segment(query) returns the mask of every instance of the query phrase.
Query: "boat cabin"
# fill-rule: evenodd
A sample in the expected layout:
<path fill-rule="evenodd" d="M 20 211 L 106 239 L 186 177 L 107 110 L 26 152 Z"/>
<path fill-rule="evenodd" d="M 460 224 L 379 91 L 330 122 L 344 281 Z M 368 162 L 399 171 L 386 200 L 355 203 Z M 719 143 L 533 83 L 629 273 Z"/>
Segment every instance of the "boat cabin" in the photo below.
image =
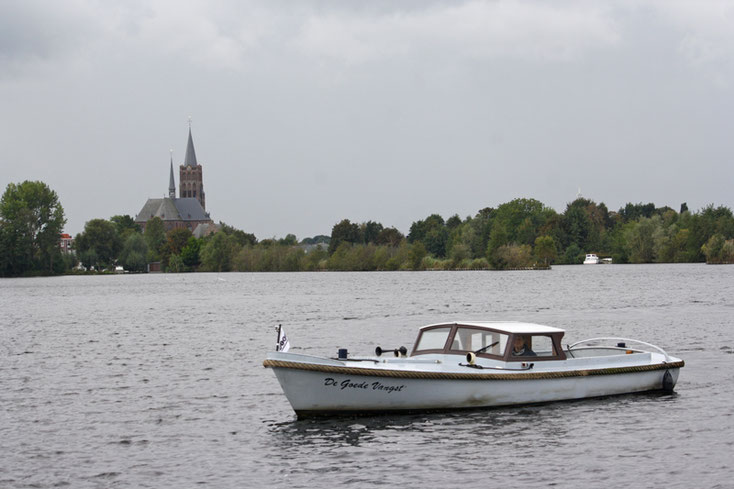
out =
<path fill-rule="evenodd" d="M 435 324 L 423 327 L 420 331 L 410 356 L 430 354 L 441 354 L 465 356 L 472 351 L 478 358 L 488 358 L 509 362 L 517 362 L 559 360 L 565 360 L 566 356 L 561 345 L 564 330 L 547 326 L 528 323 L 512 322 L 464 322 L 458 323 Z"/>

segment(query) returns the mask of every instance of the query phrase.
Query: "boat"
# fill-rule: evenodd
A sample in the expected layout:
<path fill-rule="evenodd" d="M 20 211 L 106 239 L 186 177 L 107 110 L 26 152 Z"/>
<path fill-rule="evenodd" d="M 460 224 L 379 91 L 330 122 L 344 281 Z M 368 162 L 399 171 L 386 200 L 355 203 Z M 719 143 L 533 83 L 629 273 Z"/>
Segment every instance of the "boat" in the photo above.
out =
<path fill-rule="evenodd" d="M 376 348 L 374 356 L 351 357 L 346 349 L 339 349 L 336 357 L 321 357 L 285 351 L 270 351 L 262 365 L 272 369 L 297 417 L 451 410 L 532 404 L 654 391 L 673 392 L 683 360 L 670 356 L 660 347 L 638 340 L 608 337 L 587 339 L 563 346 L 564 330 L 554 327 L 522 322 L 469 321 L 433 324 L 420 328 L 411 353 L 404 347 L 389 349 Z"/>
<path fill-rule="evenodd" d="M 583 263 L 585 265 L 594 264 L 598 264 L 601 262 L 600 261 L 599 257 L 595 254 L 586 254 L 586 255 L 585 259 Z"/>

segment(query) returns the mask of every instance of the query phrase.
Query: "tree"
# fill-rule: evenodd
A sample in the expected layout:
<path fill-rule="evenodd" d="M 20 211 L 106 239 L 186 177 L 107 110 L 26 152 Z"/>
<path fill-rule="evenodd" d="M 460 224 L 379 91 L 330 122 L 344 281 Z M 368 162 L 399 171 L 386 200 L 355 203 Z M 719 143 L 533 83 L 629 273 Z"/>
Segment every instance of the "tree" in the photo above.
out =
<path fill-rule="evenodd" d="M 496 224 L 504 226 L 508 234 L 508 242 L 513 243 L 518 243 L 529 244 L 533 243 L 537 233 L 536 229 L 544 224 L 548 214 L 548 210 L 541 202 L 534 199 L 519 198 L 499 206 L 495 212 L 493 218 Z"/>
<path fill-rule="evenodd" d="M 25 181 L 20 184 L 9 183 L 0 201 L 0 245 L 4 246 L 0 259 L 0 275 L 19 275 L 36 270 L 52 274 L 56 267 L 61 264 L 59 244 L 59 238 L 66 221 L 63 208 L 59 202 L 57 194 L 41 181 Z"/>
<path fill-rule="evenodd" d="M 651 263 L 654 259 L 655 244 L 654 237 L 656 231 L 661 225 L 662 219 L 657 215 L 652 218 L 641 218 L 639 221 L 627 224 L 624 234 L 628 254 L 628 258 L 631 263 Z"/>
<path fill-rule="evenodd" d="M 78 257 L 83 266 L 89 269 L 96 266 L 99 260 L 97 254 L 94 249 L 87 249 L 89 250 L 79 251 L 78 253 Z"/>
<path fill-rule="evenodd" d="M 530 217 L 526 217 L 518 227 L 515 232 L 516 236 L 516 242 L 525 244 L 529 244 L 533 243 L 536 237 L 536 227 L 533 221 Z"/>
<path fill-rule="evenodd" d="M 593 224 L 585 208 L 581 206 L 569 204 L 563 216 L 562 226 L 564 230 L 567 240 L 566 247 L 570 246 L 572 243 L 577 245 L 580 249 L 590 251 L 591 245 L 589 237 L 592 235 Z"/>
<path fill-rule="evenodd" d="M 97 258 L 90 264 L 99 269 L 109 267 L 114 263 L 123 247 L 123 243 L 117 231 L 117 227 L 113 222 L 102 219 L 92 219 L 85 224 L 84 231 L 77 235 L 75 242 L 76 249 L 82 254 L 89 251 L 94 251 L 94 256 Z M 87 254 L 87 261 L 91 255 Z"/>
<path fill-rule="evenodd" d="M 134 272 L 142 272 L 146 271 L 147 265 L 147 260 L 148 246 L 143 236 L 139 233 L 131 233 L 124 242 L 123 248 L 119 258 L 119 263 L 127 270 Z"/>
<path fill-rule="evenodd" d="M 176 254 L 172 254 L 169 258 L 167 269 L 168 272 L 175 273 L 180 273 L 186 271 L 186 268 L 180 255 Z"/>
<path fill-rule="evenodd" d="M 163 222 L 160 218 L 156 216 L 147 221 L 144 234 L 145 239 L 148 246 L 148 261 L 156 261 L 160 260 L 163 249 L 166 244 L 166 236 Z"/>
<path fill-rule="evenodd" d="M 466 237 L 470 239 L 472 254 L 475 258 L 484 256 L 487 252 L 495 214 L 496 210 L 488 207 L 478 211 L 474 218 L 466 222 L 471 228 L 473 232 Z"/>
<path fill-rule="evenodd" d="M 228 225 L 220 221 L 220 232 L 223 232 L 228 235 L 234 237 L 234 238 L 239 246 L 251 246 L 257 244 L 258 240 L 254 234 L 248 233 Z"/>
<path fill-rule="evenodd" d="M 308 271 L 312 271 L 324 269 L 326 265 L 328 257 L 328 252 L 320 246 L 305 254 L 304 259 L 302 263 L 303 270 Z"/>
<path fill-rule="evenodd" d="M 200 263 L 200 253 L 201 245 L 202 241 L 192 236 L 188 240 L 186 245 L 181 251 L 181 257 L 185 266 L 189 267 L 197 267 Z"/>
<path fill-rule="evenodd" d="M 209 271 L 226 272 L 230 270 L 232 265 L 233 260 L 239 250 L 239 246 L 235 238 L 222 232 L 217 232 L 202 248 L 200 253 L 202 266 Z"/>
<path fill-rule="evenodd" d="M 354 270 L 356 266 L 354 259 L 354 255 L 351 253 L 354 246 L 352 243 L 346 241 L 342 241 L 335 251 L 331 255 L 328 260 L 328 266 L 330 270 Z"/>
<path fill-rule="evenodd" d="M 405 239 L 404 235 L 394 227 L 389 227 L 391 228 L 386 228 L 380 231 L 375 241 L 377 245 L 383 245 L 388 246 L 395 247 L 399 246 L 401 242 Z"/>
<path fill-rule="evenodd" d="M 661 225 L 654 230 L 653 237 L 654 246 L 653 253 L 656 263 L 664 263 L 673 262 L 675 251 L 673 247 L 673 237 L 675 236 L 677 229 L 677 225 L 664 226 L 666 225 Z"/>
<path fill-rule="evenodd" d="M 432 214 L 424 220 L 415 221 L 411 226 L 407 239 L 409 243 L 413 243 L 417 241 L 423 241 L 426 235 L 430 230 L 444 227 L 445 225 L 444 219 L 438 214 Z"/>
<path fill-rule="evenodd" d="M 369 221 L 360 225 L 360 230 L 364 244 L 372 243 L 375 244 L 380 233 L 384 228 L 382 224 L 373 221 Z"/>
<path fill-rule="evenodd" d="M 722 206 L 714 208 L 712 204 L 702 209 L 701 213 L 702 217 L 708 222 L 707 231 L 720 234 L 726 239 L 734 238 L 734 216 L 729 208 Z"/>
<path fill-rule="evenodd" d="M 342 242 L 351 243 L 353 244 L 362 242 L 362 238 L 359 225 L 355 223 L 351 223 L 348 219 L 344 219 L 337 224 L 333 226 L 328 251 L 331 256 L 334 253 Z"/>
<path fill-rule="evenodd" d="M 734 264 L 734 238 L 729 240 L 725 241 L 721 251 L 722 263 Z"/>
<path fill-rule="evenodd" d="M 583 261 L 583 257 L 584 253 L 576 243 L 571 243 L 565 251 L 563 258 L 563 263 L 568 264 L 579 264 Z"/>
<path fill-rule="evenodd" d="M 408 242 L 412 244 L 418 242 L 422 242 L 427 251 L 437 257 L 445 257 L 448 240 L 448 232 L 445 225 L 444 219 L 438 214 L 432 214 L 424 220 L 417 221 L 412 224 L 410 230 L 408 237 Z"/>
<path fill-rule="evenodd" d="M 133 233 L 141 233 L 140 227 L 134 220 L 131 216 L 127 215 L 115 215 L 110 218 L 110 221 L 116 225 L 118 233 L 123 241 L 124 243 L 129 235 Z"/>
<path fill-rule="evenodd" d="M 497 269 L 518 268 L 523 268 L 532 266 L 532 257 L 531 246 L 524 244 L 520 245 L 514 244 L 500 246 L 495 253 L 495 256 L 493 264 Z"/>
<path fill-rule="evenodd" d="M 293 234 L 287 234 L 285 238 L 282 238 L 278 240 L 278 244 L 284 246 L 294 246 L 298 244 L 298 240 L 296 236 Z"/>
<path fill-rule="evenodd" d="M 325 235 L 316 235 L 316 236 L 309 238 L 304 238 L 301 242 L 301 244 L 311 245 L 316 244 L 324 244 L 328 245 L 330 240 L 330 237 Z"/>
<path fill-rule="evenodd" d="M 498 266 L 496 251 L 501 247 L 509 244 L 509 234 L 504 225 L 499 223 L 493 225 L 490 235 L 487 249 L 487 257 L 489 261 L 495 268 L 499 268 Z"/>
<path fill-rule="evenodd" d="M 473 248 L 476 238 L 476 228 L 472 224 L 472 220 L 469 216 L 466 221 L 456 226 L 450 230 L 447 246 L 447 255 L 455 261 L 457 254 L 462 255 L 467 254 L 466 259 L 476 258 Z M 461 249 L 457 251 L 453 249 L 458 247 Z"/>
<path fill-rule="evenodd" d="M 192 235 L 191 231 L 187 228 L 171 229 L 166 235 L 166 243 L 163 261 L 167 262 L 169 257 L 175 255 L 180 255 L 183 249 L 187 244 Z"/>
<path fill-rule="evenodd" d="M 423 241 L 427 251 L 436 257 L 442 258 L 446 256 L 446 251 L 448 239 L 448 233 L 444 226 L 434 226 L 426 234 Z"/>
<path fill-rule="evenodd" d="M 450 259 L 454 268 L 459 268 L 462 262 L 471 258 L 471 250 L 468 244 L 461 243 L 456 243 L 451 249 L 449 256 Z"/>
<path fill-rule="evenodd" d="M 452 216 L 446 221 L 446 226 L 449 231 L 453 230 L 462 224 L 462 219 L 456 214 Z"/>
<path fill-rule="evenodd" d="M 706 258 L 706 263 L 722 263 L 722 250 L 724 246 L 725 240 L 723 236 L 719 234 L 715 234 L 710 237 L 708 241 L 702 246 L 702 250 Z"/>
<path fill-rule="evenodd" d="M 409 259 L 411 266 L 412 270 L 419 270 L 423 261 L 423 258 L 427 255 L 427 251 L 423 243 L 419 241 L 412 244 L 410 248 L 409 255 Z"/>
<path fill-rule="evenodd" d="M 654 203 L 643 204 L 641 203 L 635 204 L 627 203 L 624 208 L 620 208 L 619 213 L 625 222 L 638 220 L 643 217 L 648 218 L 652 217 L 656 209 Z"/>
<path fill-rule="evenodd" d="M 551 262 L 557 257 L 557 251 L 553 239 L 549 236 L 540 236 L 535 239 L 535 247 L 534 252 L 537 259 L 547 266 Z"/>
<path fill-rule="evenodd" d="M 686 262 L 688 257 L 686 245 L 689 240 L 689 236 L 690 232 L 689 229 L 679 229 L 674 234 L 671 241 L 672 254 L 671 261 L 678 263 Z"/>

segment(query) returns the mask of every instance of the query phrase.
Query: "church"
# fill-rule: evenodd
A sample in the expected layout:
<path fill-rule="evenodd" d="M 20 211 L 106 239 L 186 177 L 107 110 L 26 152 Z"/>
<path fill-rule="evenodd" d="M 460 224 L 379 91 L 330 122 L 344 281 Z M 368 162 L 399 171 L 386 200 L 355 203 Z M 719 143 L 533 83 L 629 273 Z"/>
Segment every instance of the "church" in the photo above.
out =
<path fill-rule="evenodd" d="M 197 237 L 201 237 L 216 231 L 216 226 L 206 211 L 206 207 L 202 167 L 197 160 L 190 125 L 184 163 L 179 166 L 179 198 L 176 197 L 176 189 L 174 177 L 173 160 L 171 155 L 168 197 L 160 198 L 149 198 L 141 210 L 136 216 L 135 221 L 144 232 L 148 220 L 154 217 L 159 217 L 163 222 L 166 233 L 172 229 L 187 228 Z"/>

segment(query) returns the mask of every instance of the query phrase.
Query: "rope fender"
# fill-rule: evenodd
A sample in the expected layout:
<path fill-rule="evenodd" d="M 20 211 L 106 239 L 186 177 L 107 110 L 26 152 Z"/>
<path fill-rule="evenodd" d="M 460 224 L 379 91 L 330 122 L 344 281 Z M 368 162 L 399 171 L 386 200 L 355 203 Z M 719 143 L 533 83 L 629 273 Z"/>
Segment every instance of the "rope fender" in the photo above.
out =
<path fill-rule="evenodd" d="M 447 380 L 529 380 L 592 376 L 597 375 L 611 375 L 681 368 L 685 365 L 684 361 L 637 366 L 568 371 L 499 374 L 483 373 L 479 374 L 461 373 L 425 372 L 379 369 L 371 369 L 356 367 L 347 367 L 311 364 L 296 362 L 266 359 L 262 365 L 267 368 L 286 368 L 336 374 L 399 378 Z"/>

